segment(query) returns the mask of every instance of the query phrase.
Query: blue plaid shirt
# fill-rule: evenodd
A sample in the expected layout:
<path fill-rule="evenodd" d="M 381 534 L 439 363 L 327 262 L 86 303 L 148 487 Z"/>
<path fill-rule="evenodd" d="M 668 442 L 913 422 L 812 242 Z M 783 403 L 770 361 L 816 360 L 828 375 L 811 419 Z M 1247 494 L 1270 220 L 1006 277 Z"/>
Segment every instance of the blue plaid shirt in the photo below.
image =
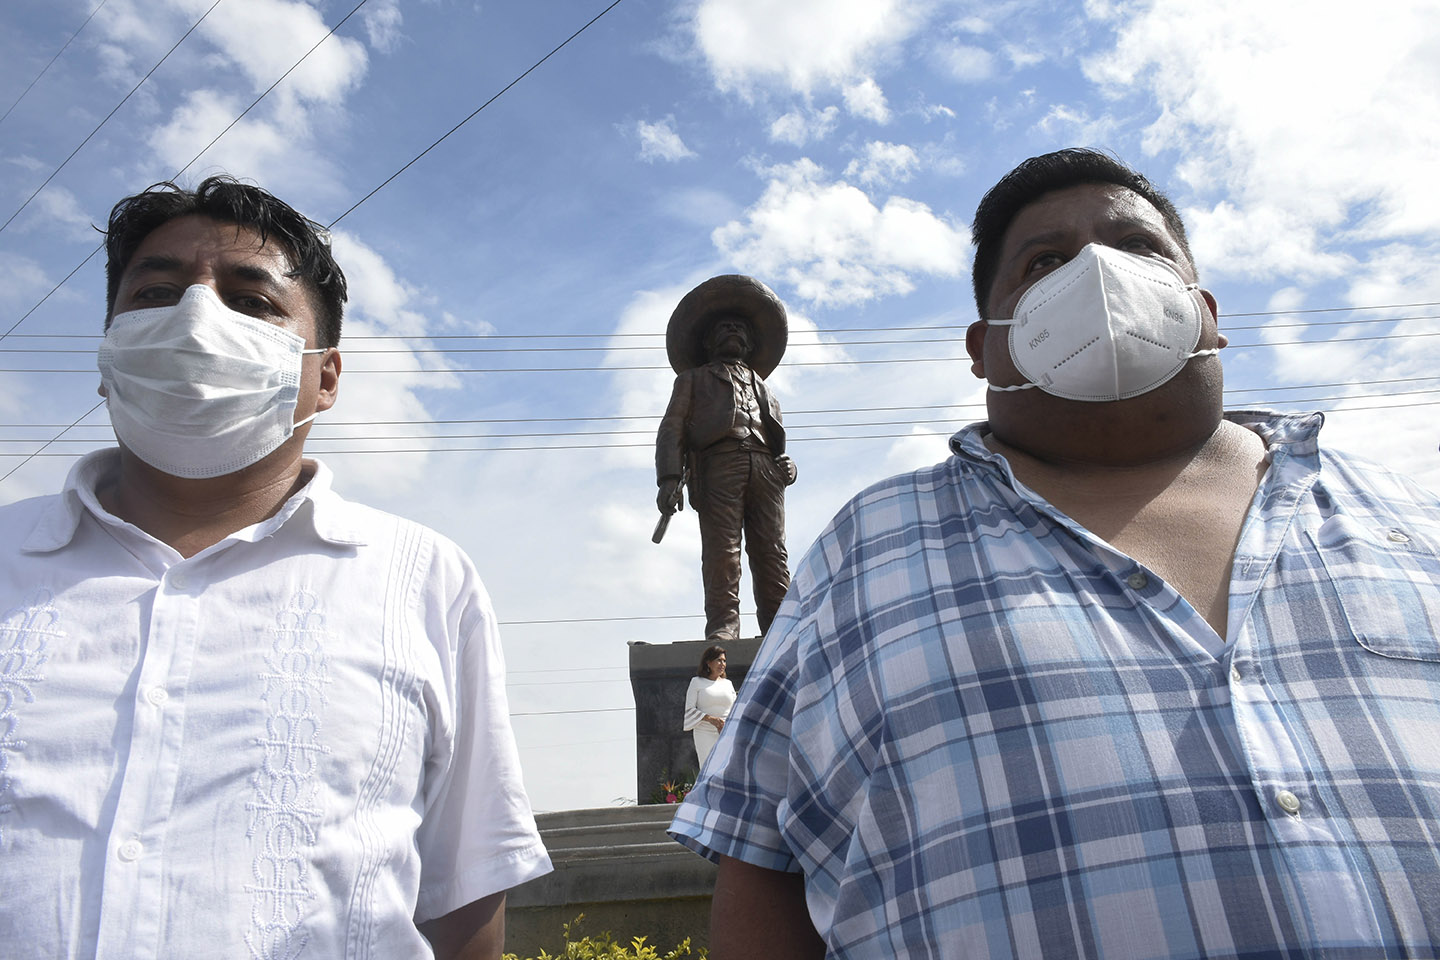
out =
<path fill-rule="evenodd" d="M 1440 504 L 1433 494 L 1382 469 L 1318 450 L 1319 417 L 1230 414 L 1265 438 L 1270 463 L 1235 550 L 1225 643 L 1170 586 L 1015 482 L 1005 461 L 982 445 L 983 424 L 957 434 L 949 461 L 872 486 L 844 508 L 805 557 L 698 785 L 677 812 L 670 834 L 696 852 L 804 874 L 810 915 L 834 958 L 1436 957 L 1440 941 Z"/>

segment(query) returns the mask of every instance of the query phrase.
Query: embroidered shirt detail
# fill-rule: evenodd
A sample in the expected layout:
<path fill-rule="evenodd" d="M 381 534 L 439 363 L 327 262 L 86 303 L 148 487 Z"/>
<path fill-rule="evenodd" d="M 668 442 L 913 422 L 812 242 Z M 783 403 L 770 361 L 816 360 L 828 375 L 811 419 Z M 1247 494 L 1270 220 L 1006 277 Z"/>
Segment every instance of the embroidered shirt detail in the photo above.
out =
<path fill-rule="evenodd" d="M 16 735 L 19 729 L 18 704 L 34 702 L 34 685 L 46 679 L 41 669 L 49 657 L 47 649 L 50 640 L 64 637 L 55 625 L 59 620 L 51 592 L 41 589 L 34 592 L 25 604 L 10 611 L 0 622 L 0 843 L 4 842 L 4 817 L 12 811 L 10 763 L 10 755 L 24 750 L 27 742 Z"/>
<path fill-rule="evenodd" d="M 308 938 L 303 931 L 307 902 L 316 895 L 310 883 L 308 849 L 313 846 L 322 814 L 317 798 L 317 769 L 321 756 L 329 752 L 321 739 L 327 674 L 326 647 L 330 639 L 317 596 L 301 590 L 278 615 L 271 653 L 267 656 L 263 699 L 269 709 L 264 737 L 252 740 L 263 751 L 260 766 L 252 781 L 255 799 L 246 805 L 251 817 L 247 834 L 255 848 L 253 883 L 245 886 L 251 897 L 251 931 L 245 939 L 254 960 L 293 960 L 304 951 Z"/>

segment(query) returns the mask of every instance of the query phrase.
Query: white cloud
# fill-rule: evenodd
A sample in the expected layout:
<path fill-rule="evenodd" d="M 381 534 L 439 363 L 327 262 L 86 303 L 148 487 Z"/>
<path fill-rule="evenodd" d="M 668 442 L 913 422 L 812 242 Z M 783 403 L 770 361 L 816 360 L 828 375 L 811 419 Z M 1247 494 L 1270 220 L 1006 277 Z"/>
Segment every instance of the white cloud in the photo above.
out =
<path fill-rule="evenodd" d="M 433 419 L 420 395 L 421 390 L 450 389 L 461 385 L 455 374 L 424 372 L 447 366 L 436 354 L 419 355 L 413 351 L 430 345 L 423 339 L 432 324 L 417 304 L 421 294 L 399 278 L 380 254 L 350 234 L 340 231 L 333 236 L 335 258 L 346 272 L 349 294 L 341 343 L 343 365 L 340 394 L 333 411 L 318 418 L 307 449 L 324 457 L 327 448 L 343 448 L 346 444 L 325 442 L 324 438 L 396 436 L 397 440 L 367 439 L 362 447 L 388 449 L 434 446 L 435 427 L 423 424 L 379 425 L 380 421 L 421 421 Z M 346 487 L 364 495 L 392 497 L 423 482 L 432 468 L 432 457 L 450 454 L 414 454 L 390 457 L 374 455 L 358 458 L 364 467 L 347 471 Z M 415 338 L 402 340 L 371 340 L 377 336 Z M 400 373 L 370 373 L 377 370 L 404 370 Z"/>
<path fill-rule="evenodd" d="M 763 171 L 770 179 L 761 197 L 744 216 L 715 230 L 711 238 L 722 253 L 742 270 L 764 278 L 780 278 L 803 299 L 819 304 L 848 304 L 912 290 L 914 273 L 951 277 L 962 275 L 967 265 L 968 230 L 936 215 L 924 203 L 893 196 L 878 208 L 861 189 L 842 181 L 829 181 L 824 171 L 809 159 Z"/>
<path fill-rule="evenodd" d="M 1206 267 L 1258 276 L 1324 274 L 1343 266 L 1333 250 L 1351 240 L 1397 239 L 1440 232 L 1440 193 L 1433 189 L 1435 155 L 1440 146 L 1440 24 L 1431 2 L 1404 0 L 1367 7 L 1363 16 L 1342 0 L 1277 0 L 1263 4 L 1224 0 L 1197 6 L 1184 0 L 1155 0 L 1143 8 L 1094 6 L 1100 16 L 1116 16 L 1118 42 L 1086 63 L 1086 73 L 1117 95 L 1142 89 L 1155 97 L 1157 115 L 1145 134 L 1145 151 L 1180 155 L 1179 174 L 1200 194 L 1215 197 L 1208 215 L 1196 216 L 1196 242 L 1206 247 Z"/>
<path fill-rule="evenodd" d="M 192 92 L 185 100 L 150 137 L 152 147 L 163 165 L 171 169 L 178 169 L 192 161 L 198 151 L 215 139 L 240 113 L 246 105 L 239 100 L 208 89 L 200 89 Z M 208 149 L 199 164 L 191 168 L 193 172 L 229 171 L 265 183 L 273 182 L 269 174 L 285 164 L 295 147 L 294 138 L 277 124 L 258 118 L 253 114 L 235 124 L 215 146 Z"/>
<path fill-rule="evenodd" d="M 1024 68 L 1037 65 L 1046 59 L 1044 54 L 1036 50 L 1030 49 L 1014 44 L 1008 44 L 1003 47 L 1003 53 L 1013 66 L 1019 68 Z"/>
<path fill-rule="evenodd" d="M 1109 141 L 1116 128 L 1115 120 L 1107 115 L 1093 120 L 1083 107 L 1078 108 L 1063 104 L 1054 104 L 1035 125 L 1035 129 L 1056 142 L 1083 144 L 1102 144 Z"/>
<path fill-rule="evenodd" d="M 843 96 L 848 111 L 853 115 L 880 124 L 888 123 L 890 119 L 890 112 L 883 92 L 879 86 L 872 78 L 867 77 L 862 80 L 845 86 L 843 90 Z"/>
<path fill-rule="evenodd" d="M 935 56 L 942 68 L 954 79 L 963 83 L 975 83 L 991 78 L 995 72 L 995 56 L 986 49 L 966 44 L 958 43 L 936 49 Z"/>
<path fill-rule="evenodd" d="M 720 90 L 750 97 L 761 87 L 774 85 L 807 95 L 817 88 L 844 85 L 868 76 L 867 64 L 885 55 L 919 26 L 918 5 L 904 0 L 789 0 L 781 5 L 768 0 L 699 0 L 692 22 L 695 40 Z"/>
<path fill-rule="evenodd" d="M 53 281 L 38 262 L 28 257 L 5 251 L 0 251 L 0 305 L 9 313 L 13 311 L 17 317 L 32 305 L 53 286 Z"/>
<path fill-rule="evenodd" d="M 783 115 L 772 122 L 769 133 L 771 141 L 787 143 L 801 148 L 811 141 L 824 140 L 834 128 L 839 112 L 838 107 L 828 106 L 821 110 L 805 112 L 793 110 Z"/>
<path fill-rule="evenodd" d="M 98 221 L 82 209 L 76 196 L 69 190 L 52 184 L 36 196 L 17 223 L 17 227 L 27 231 L 40 227 L 48 231 L 53 230 L 69 239 L 84 243 L 96 243 L 100 238 L 93 227 Z"/>
<path fill-rule="evenodd" d="M 383 52 L 390 53 L 396 50 L 403 35 L 401 31 L 403 19 L 398 0 L 385 0 L 367 4 L 362 14 L 370 44 Z"/>
<path fill-rule="evenodd" d="M 657 123 L 650 123 L 643 120 L 637 121 L 635 132 L 640 144 L 640 159 L 650 163 L 660 160 L 672 162 L 682 159 L 696 157 L 695 152 L 688 148 L 673 128 L 674 116 L 668 116 Z"/>
<path fill-rule="evenodd" d="M 329 32 L 316 7 L 293 0 L 247 0 L 242 4 L 220 4 L 199 28 L 227 60 L 248 76 L 256 93 L 267 88 Z M 293 97 L 303 100 L 336 104 L 362 79 L 367 67 L 367 55 L 363 43 L 337 33 L 318 45 L 271 96 Z"/>
<path fill-rule="evenodd" d="M 872 141 L 866 144 L 862 157 L 851 161 L 846 168 L 844 176 L 858 179 L 862 184 L 869 185 L 903 182 L 911 178 L 918 163 L 916 151 L 907 145 L 876 141 Z"/>

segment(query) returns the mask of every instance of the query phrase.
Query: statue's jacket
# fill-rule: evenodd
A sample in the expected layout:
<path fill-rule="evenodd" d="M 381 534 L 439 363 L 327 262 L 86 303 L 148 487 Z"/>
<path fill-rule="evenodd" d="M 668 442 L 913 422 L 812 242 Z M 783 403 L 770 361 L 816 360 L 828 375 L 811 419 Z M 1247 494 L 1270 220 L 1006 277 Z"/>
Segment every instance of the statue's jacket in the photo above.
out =
<path fill-rule="evenodd" d="M 681 372 L 676 378 L 668 407 L 657 432 L 656 463 L 657 480 L 680 476 L 688 462 L 689 491 L 692 506 L 701 502 L 697 481 L 696 459 L 705 449 L 727 437 L 733 428 L 736 412 L 736 392 L 728 370 L 722 362 L 711 363 Z M 753 378 L 758 395 L 761 424 L 766 444 L 773 457 L 781 457 L 785 451 L 785 436 L 780 407 L 762 378 L 757 373 Z"/>

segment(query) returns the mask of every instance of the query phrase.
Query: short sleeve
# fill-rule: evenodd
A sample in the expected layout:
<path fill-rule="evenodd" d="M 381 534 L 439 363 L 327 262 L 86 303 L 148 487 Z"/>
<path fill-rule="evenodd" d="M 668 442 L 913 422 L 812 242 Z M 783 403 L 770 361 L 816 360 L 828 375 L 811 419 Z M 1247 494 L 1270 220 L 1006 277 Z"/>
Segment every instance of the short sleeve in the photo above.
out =
<path fill-rule="evenodd" d="M 454 715 L 453 734 L 447 749 L 433 749 L 424 787 L 425 811 L 416 838 L 422 864 L 415 920 L 419 922 L 440 917 L 467 904 L 550 872 L 552 867 L 538 833 L 523 782 L 509 715 L 503 656 L 495 617 L 486 593 L 467 558 L 451 545 L 452 555 L 437 556 L 431 587 L 456 585 L 447 603 L 440 596 L 427 613 L 427 628 L 451 635 L 454 670 L 448 697 Z"/>

